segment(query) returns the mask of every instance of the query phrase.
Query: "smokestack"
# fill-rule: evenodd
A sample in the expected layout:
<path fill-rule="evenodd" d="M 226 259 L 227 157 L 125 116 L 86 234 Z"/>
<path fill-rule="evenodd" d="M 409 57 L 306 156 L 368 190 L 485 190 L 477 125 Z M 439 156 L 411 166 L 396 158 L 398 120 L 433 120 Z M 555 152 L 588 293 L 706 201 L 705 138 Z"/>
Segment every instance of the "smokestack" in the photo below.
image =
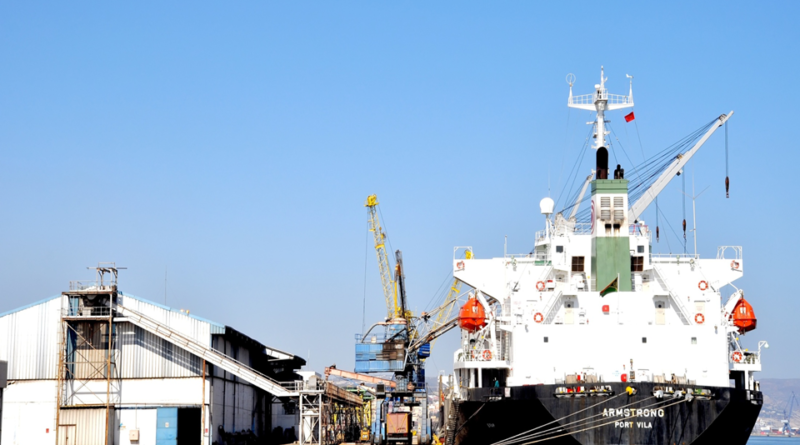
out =
<path fill-rule="evenodd" d="M 601 147 L 597 150 L 596 159 L 596 163 L 597 179 L 608 179 L 608 152 L 605 147 Z"/>

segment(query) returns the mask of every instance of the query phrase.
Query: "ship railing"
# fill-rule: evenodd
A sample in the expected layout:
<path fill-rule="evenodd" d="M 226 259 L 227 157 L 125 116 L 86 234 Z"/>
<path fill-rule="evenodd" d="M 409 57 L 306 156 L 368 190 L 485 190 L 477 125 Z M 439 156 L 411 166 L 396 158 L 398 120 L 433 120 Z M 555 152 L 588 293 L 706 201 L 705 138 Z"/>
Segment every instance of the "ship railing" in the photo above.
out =
<path fill-rule="evenodd" d="M 539 263 L 541 262 L 546 263 L 551 261 L 550 255 L 546 253 L 536 252 L 537 253 L 514 254 L 506 254 L 505 258 L 509 260 L 515 260 L 518 262 L 534 262 Z"/>
<path fill-rule="evenodd" d="M 742 246 L 719 246 L 717 252 L 716 259 L 722 259 L 741 260 L 743 256 L 743 250 Z"/>
<path fill-rule="evenodd" d="M 591 235 L 592 227 L 591 223 L 576 223 L 568 222 L 562 225 L 557 225 L 553 228 L 552 233 L 554 236 L 577 235 Z M 547 230 L 540 230 L 535 233 L 535 239 L 537 243 L 546 240 L 548 236 Z"/>
<path fill-rule="evenodd" d="M 697 256 L 690 254 L 659 253 L 650 253 L 651 262 L 656 263 L 675 263 L 688 262 L 695 259 L 699 259 L 699 255 Z"/>
<path fill-rule="evenodd" d="M 757 352 L 753 352 L 745 351 L 743 355 L 744 355 L 741 363 L 746 364 L 751 364 L 753 365 L 760 364 L 760 354 Z"/>
<path fill-rule="evenodd" d="M 504 351 L 500 351 L 496 353 L 490 349 L 474 349 L 472 350 L 459 352 L 457 356 L 457 361 L 462 362 L 479 362 L 498 361 L 503 361 L 507 360 L 507 356 Z M 491 353 L 490 360 L 485 359 L 484 351 L 487 351 Z"/>
<path fill-rule="evenodd" d="M 627 105 L 632 103 L 630 97 L 626 95 L 610 94 L 605 93 L 609 104 L 620 105 Z"/>
<path fill-rule="evenodd" d="M 591 93 L 593 94 L 588 94 L 573 96 L 569 99 L 569 105 L 590 105 L 594 103 L 595 99 L 595 93 Z"/>
<path fill-rule="evenodd" d="M 631 104 L 632 102 L 629 96 L 608 93 L 607 89 L 597 89 L 594 93 L 574 96 L 570 97 L 568 101 L 568 105 L 590 105 L 599 100 L 607 100 L 608 104 L 623 105 Z"/>
<path fill-rule="evenodd" d="M 647 240 L 651 240 L 652 234 L 648 226 L 643 224 L 630 224 L 629 227 L 629 236 L 638 236 L 647 238 Z"/>

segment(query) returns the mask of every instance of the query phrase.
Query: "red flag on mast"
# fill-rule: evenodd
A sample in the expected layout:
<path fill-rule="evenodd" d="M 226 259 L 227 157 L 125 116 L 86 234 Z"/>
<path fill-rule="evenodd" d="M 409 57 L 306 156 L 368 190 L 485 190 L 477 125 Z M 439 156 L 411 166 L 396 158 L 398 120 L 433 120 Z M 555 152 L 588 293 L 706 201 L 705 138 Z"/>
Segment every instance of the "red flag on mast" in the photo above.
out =
<path fill-rule="evenodd" d="M 630 122 L 634 120 L 635 119 L 634 112 L 632 112 L 624 116 L 626 122 Z"/>

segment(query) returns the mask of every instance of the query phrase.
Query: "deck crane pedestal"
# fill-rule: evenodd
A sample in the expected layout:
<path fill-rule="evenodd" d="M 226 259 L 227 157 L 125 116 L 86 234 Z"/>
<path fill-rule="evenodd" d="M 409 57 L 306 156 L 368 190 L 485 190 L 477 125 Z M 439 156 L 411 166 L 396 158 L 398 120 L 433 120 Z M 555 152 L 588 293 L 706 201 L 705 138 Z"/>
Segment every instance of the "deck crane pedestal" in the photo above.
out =
<path fill-rule="evenodd" d="M 365 332 L 356 336 L 356 348 L 355 373 L 347 373 L 351 379 L 364 380 L 371 373 L 394 373 L 394 387 L 379 383 L 372 421 L 371 442 L 375 444 L 398 443 L 428 444 L 432 442 L 431 425 L 428 408 L 424 364 L 426 358 L 430 356 L 430 346 L 437 338 L 457 325 L 457 318 L 451 319 L 452 310 L 459 295 L 460 282 L 455 280 L 443 305 L 430 312 L 415 316 L 409 309 L 406 291 L 402 254 L 399 250 L 395 252 L 394 268 L 391 267 L 385 244 L 387 237 L 380 223 L 377 195 L 370 195 L 365 202 L 368 212 L 369 229 L 373 234 L 375 248 L 387 312 L 385 320 L 374 324 Z M 471 258 L 471 252 L 467 251 L 466 255 Z"/>

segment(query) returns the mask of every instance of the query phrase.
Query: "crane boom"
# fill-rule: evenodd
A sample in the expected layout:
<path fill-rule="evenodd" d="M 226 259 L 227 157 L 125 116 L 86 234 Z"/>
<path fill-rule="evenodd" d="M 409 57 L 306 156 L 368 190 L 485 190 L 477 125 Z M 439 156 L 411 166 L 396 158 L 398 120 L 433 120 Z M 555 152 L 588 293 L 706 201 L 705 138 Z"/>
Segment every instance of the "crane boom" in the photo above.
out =
<path fill-rule="evenodd" d="M 591 170 L 590 174 L 586 179 L 580 193 L 577 198 L 570 215 L 570 219 L 574 217 L 577 213 L 580 207 L 580 204 L 586 192 L 586 190 L 591 182 L 595 174 L 595 170 Z"/>
<path fill-rule="evenodd" d="M 690 150 L 685 153 L 678 155 L 666 169 L 629 209 L 629 221 L 637 221 L 639 217 L 650 204 L 693 156 L 716 130 L 727 122 L 734 112 L 732 111 L 727 115 L 723 114 L 713 123 L 711 127 L 701 139 Z"/>
<path fill-rule="evenodd" d="M 396 387 L 396 382 L 390 380 L 363 374 L 341 370 L 340 370 L 333 366 L 324 368 L 326 377 L 331 375 L 364 382 L 376 384 L 383 384 L 392 388 Z"/>
<path fill-rule="evenodd" d="M 387 316 L 391 318 L 395 316 L 396 310 L 396 306 L 393 302 L 395 284 L 391 277 L 391 270 L 385 244 L 386 236 L 380 224 L 377 208 L 378 204 L 377 196 L 375 194 L 368 196 L 364 206 L 368 208 L 369 230 L 374 234 L 374 247 L 376 252 L 381 279 L 387 310 Z"/>

